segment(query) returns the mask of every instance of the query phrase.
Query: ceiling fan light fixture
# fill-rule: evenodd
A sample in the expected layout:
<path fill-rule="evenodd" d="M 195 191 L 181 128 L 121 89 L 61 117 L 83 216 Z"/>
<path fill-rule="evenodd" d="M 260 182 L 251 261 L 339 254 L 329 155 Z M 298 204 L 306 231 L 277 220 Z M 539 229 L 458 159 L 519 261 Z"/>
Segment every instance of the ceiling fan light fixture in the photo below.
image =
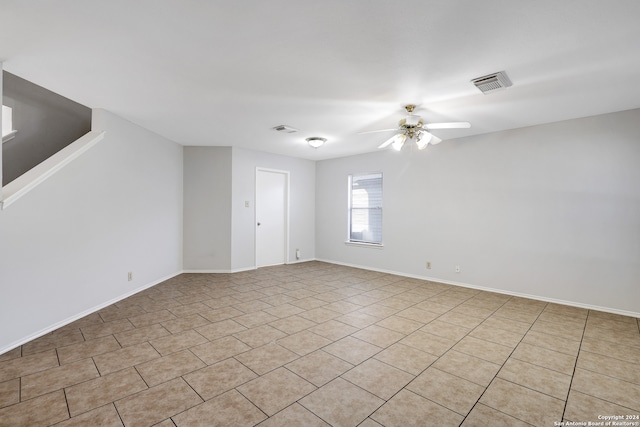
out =
<path fill-rule="evenodd" d="M 324 145 L 325 142 L 327 141 L 326 138 L 318 137 L 308 137 L 310 138 L 306 138 L 307 143 L 312 147 L 314 148 L 318 148 Z"/>
<path fill-rule="evenodd" d="M 398 134 L 393 137 L 394 142 L 393 140 L 392 146 L 396 151 L 400 151 L 402 148 L 407 138 L 407 135 L 403 134 Z"/>
<path fill-rule="evenodd" d="M 431 134 L 427 132 L 421 132 L 416 139 L 416 144 L 419 150 L 424 150 L 432 139 L 432 134 Z"/>

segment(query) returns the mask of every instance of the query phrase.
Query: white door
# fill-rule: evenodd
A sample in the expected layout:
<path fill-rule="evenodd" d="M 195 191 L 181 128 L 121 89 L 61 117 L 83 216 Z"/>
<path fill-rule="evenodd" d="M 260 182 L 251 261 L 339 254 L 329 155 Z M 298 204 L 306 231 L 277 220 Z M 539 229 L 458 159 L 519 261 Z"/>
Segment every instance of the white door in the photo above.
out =
<path fill-rule="evenodd" d="M 256 214 L 256 267 L 282 264 L 286 263 L 287 249 L 288 219 L 288 172 L 256 169 L 256 200 L 255 204 Z"/>

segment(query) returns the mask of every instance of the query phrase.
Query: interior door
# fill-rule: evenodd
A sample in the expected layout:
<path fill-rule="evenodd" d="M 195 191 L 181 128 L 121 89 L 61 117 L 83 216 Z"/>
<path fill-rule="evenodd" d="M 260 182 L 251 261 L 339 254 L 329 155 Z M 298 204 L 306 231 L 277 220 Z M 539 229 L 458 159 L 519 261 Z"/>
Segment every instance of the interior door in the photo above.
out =
<path fill-rule="evenodd" d="M 288 217 L 288 172 L 260 169 L 256 169 L 256 200 L 255 204 L 256 212 L 256 267 L 282 264 L 286 263 L 287 251 Z"/>

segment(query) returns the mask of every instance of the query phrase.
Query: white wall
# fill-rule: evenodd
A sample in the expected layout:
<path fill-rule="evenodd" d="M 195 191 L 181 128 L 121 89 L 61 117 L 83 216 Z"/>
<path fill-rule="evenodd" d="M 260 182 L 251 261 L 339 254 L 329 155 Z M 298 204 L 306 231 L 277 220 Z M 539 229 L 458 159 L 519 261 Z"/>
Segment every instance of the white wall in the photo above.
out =
<path fill-rule="evenodd" d="M 106 130 L 106 137 L 94 147 L 9 207 L 0 214 L 0 353 L 100 306 L 176 274 L 182 270 L 182 147 L 105 111 L 94 110 L 94 130 Z M 127 282 L 128 271 L 133 272 L 133 281 Z"/>
<path fill-rule="evenodd" d="M 314 225 L 315 221 L 315 162 L 311 161 L 238 148 L 232 148 L 232 249 L 232 270 L 237 271 L 255 268 L 255 189 L 256 167 L 290 171 L 290 203 L 289 258 L 286 262 L 296 262 L 295 255 L 295 248 L 300 249 L 301 257 L 300 261 L 315 259 Z M 245 207 L 245 201 L 250 201 L 249 208 Z"/>
<path fill-rule="evenodd" d="M 231 198 L 232 152 L 231 147 L 184 147 L 184 227 L 183 266 L 185 271 L 196 272 L 227 272 L 231 270 Z"/>
<path fill-rule="evenodd" d="M 640 109 L 447 141 L 422 152 L 405 148 L 403 152 L 386 151 L 318 162 L 316 166 L 316 257 L 324 260 L 515 293 L 640 316 Z M 370 171 L 383 171 L 383 249 L 372 249 L 345 245 L 347 233 L 347 174 Z M 427 260 L 433 262 L 431 271 L 424 268 Z M 454 273 L 455 265 L 460 265 L 461 273 Z"/>

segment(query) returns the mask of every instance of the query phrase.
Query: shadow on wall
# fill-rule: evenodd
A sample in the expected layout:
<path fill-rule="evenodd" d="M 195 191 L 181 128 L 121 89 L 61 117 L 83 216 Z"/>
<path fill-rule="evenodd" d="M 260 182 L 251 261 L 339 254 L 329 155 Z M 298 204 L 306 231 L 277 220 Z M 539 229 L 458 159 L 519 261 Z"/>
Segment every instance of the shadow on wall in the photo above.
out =
<path fill-rule="evenodd" d="M 2 185 L 4 186 L 73 142 L 91 130 L 91 109 L 3 70 L 3 105 L 12 108 L 12 128 L 17 131 L 12 139 L 2 143 Z"/>

